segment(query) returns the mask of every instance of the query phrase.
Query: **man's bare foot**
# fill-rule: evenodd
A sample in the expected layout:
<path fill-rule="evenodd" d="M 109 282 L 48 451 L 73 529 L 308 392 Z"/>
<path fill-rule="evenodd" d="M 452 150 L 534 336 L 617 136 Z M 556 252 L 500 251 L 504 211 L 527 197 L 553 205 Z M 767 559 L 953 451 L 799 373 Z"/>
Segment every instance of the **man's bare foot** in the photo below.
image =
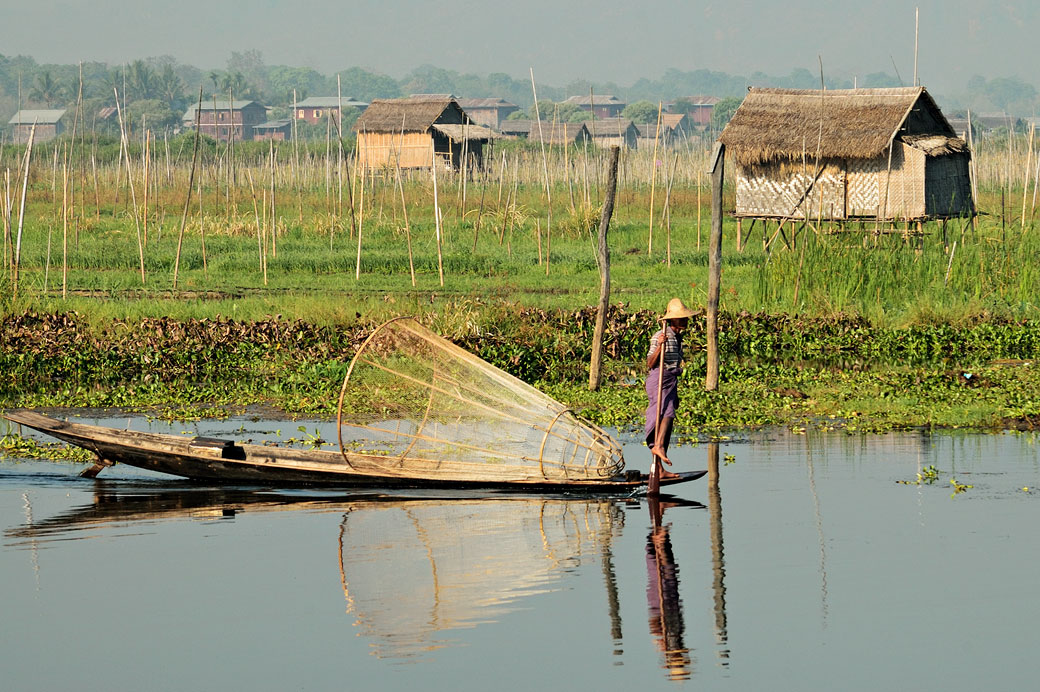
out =
<path fill-rule="evenodd" d="M 658 446 L 656 446 L 651 449 L 652 454 L 663 463 L 667 465 L 671 465 L 671 462 L 668 458 L 664 449 Z"/>
<path fill-rule="evenodd" d="M 679 478 L 679 474 L 671 472 L 665 471 L 662 469 L 659 476 L 661 480 L 668 479 Z"/>

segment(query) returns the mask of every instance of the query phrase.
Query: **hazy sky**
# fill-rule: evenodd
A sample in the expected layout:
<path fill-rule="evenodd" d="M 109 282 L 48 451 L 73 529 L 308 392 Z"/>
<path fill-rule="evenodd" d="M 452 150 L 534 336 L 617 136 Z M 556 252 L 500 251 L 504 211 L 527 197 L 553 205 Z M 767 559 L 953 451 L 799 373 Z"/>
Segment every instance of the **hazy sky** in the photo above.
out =
<path fill-rule="evenodd" d="M 849 76 L 894 71 L 893 62 L 908 85 L 913 77 L 914 7 L 921 7 L 920 82 L 934 90 L 961 90 L 971 75 L 1020 77 L 1034 84 L 1033 71 L 1040 57 L 1040 4 L 1035 0 L 870 0 L 854 2 L 735 0 L 531 0 L 497 3 L 492 0 L 357 0 L 342 2 L 311 0 L 45 0 L 0 0 L 0 55 L 28 54 L 40 62 L 74 63 L 85 59 L 113 63 L 166 54 L 202 68 L 223 68 L 231 51 L 261 50 L 266 63 L 309 66 L 325 73 L 357 65 L 399 78 L 422 63 L 480 75 L 500 71 L 522 79 L 533 66 L 538 81 L 559 86 L 578 78 L 629 85 L 640 77 L 658 78 L 669 67 L 685 70 L 704 68 L 742 75 L 757 71 L 781 75 L 801 66 L 816 72 L 818 54 L 828 75 Z"/>

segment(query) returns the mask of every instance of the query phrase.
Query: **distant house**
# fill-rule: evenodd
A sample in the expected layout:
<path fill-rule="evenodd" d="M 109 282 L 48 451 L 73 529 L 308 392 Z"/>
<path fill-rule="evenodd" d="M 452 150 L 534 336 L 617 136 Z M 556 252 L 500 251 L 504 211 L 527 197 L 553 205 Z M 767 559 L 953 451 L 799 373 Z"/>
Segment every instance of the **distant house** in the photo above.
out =
<path fill-rule="evenodd" d="M 567 98 L 563 103 L 575 105 L 583 110 L 590 112 L 597 118 L 610 118 L 619 116 L 621 112 L 627 106 L 626 102 L 612 95 L 594 95 L 574 96 Z"/>
<path fill-rule="evenodd" d="M 65 130 L 61 119 L 67 111 L 63 109 L 53 110 L 19 110 L 8 122 L 13 144 L 27 143 L 34 124 L 35 128 L 34 142 L 40 142 L 47 141 L 56 137 Z"/>
<path fill-rule="evenodd" d="M 694 130 L 694 124 L 691 118 L 685 113 L 661 113 L 662 128 L 667 128 L 670 134 L 674 139 L 679 140 L 692 134 Z"/>
<path fill-rule="evenodd" d="M 278 141 L 287 141 L 292 139 L 292 121 L 288 119 L 279 119 L 270 121 L 257 125 L 253 125 L 253 141 L 265 141 L 269 140 Z"/>
<path fill-rule="evenodd" d="M 556 145 L 565 144 L 580 144 L 590 139 L 589 132 L 583 123 L 565 123 L 546 121 L 541 122 L 541 140 L 548 144 Z M 521 119 L 503 121 L 499 129 L 503 135 L 529 139 L 533 141 L 539 141 L 539 130 L 538 121 Z"/>
<path fill-rule="evenodd" d="M 615 145 L 625 148 L 638 148 L 639 130 L 631 120 L 620 118 L 603 118 L 584 122 L 585 127 L 589 132 L 593 142 L 601 147 L 609 147 Z"/>
<path fill-rule="evenodd" d="M 393 168 L 398 165 L 404 169 L 431 168 L 436 160 L 439 165 L 461 169 L 464 152 L 473 166 L 481 166 L 483 158 L 483 146 L 498 136 L 488 128 L 474 124 L 454 98 L 436 96 L 402 99 L 375 99 L 352 127 L 357 134 L 357 163 L 367 169 Z"/>
<path fill-rule="evenodd" d="M 266 110 L 264 106 L 254 101 L 240 100 L 229 101 L 217 99 L 203 100 L 199 116 L 199 132 L 221 141 L 227 141 L 231 137 L 234 141 L 253 140 L 253 126 L 266 122 Z M 185 129 L 194 129 L 196 118 L 196 105 L 191 105 L 182 118 Z"/>
<path fill-rule="evenodd" d="M 829 90 L 752 89 L 719 137 L 736 163 L 736 216 L 754 218 L 794 218 L 916 220 L 973 214 L 974 210 L 969 174 L 970 151 L 952 128 L 924 87 Z"/>
<path fill-rule="evenodd" d="M 686 96 L 681 99 L 685 104 L 690 125 L 702 129 L 707 128 L 711 123 L 712 114 L 715 106 L 720 100 L 718 97 L 701 95 Z M 677 106 L 673 102 L 672 109 Z"/>
<path fill-rule="evenodd" d="M 474 123 L 498 130 L 502 122 L 511 114 L 519 110 L 517 105 L 500 98 L 481 98 L 477 99 L 457 99 L 458 103 Z"/>
<path fill-rule="evenodd" d="M 293 117 L 311 124 L 323 123 L 330 114 L 335 119 L 339 113 L 340 101 L 338 96 L 323 97 L 309 97 L 295 104 Z M 362 112 L 367 107 L 368 103 L 356 100 L 350 97 L 342 97 L 342 108 L 355 108 Z"/>
<path fill-rule="evenodd" d="M 672 146 L 675 138 L 674 131 L 665 124 L 662 116 L 662 122 L 659 129 L 657 122 L 637 125 L 636 126 L 638 133 L 637 148 L 641 149 L 646 148 L 653 152 L 655 145 L 659 148 L 667 148 Z"/>

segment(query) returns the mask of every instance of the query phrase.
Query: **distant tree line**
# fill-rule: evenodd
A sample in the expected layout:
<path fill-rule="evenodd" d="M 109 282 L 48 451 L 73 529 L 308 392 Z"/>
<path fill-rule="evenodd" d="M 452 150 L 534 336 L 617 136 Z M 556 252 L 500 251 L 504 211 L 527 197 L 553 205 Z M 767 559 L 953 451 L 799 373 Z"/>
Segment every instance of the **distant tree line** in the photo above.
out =
<path fill-rule="evenodd" d="M 233 52 L 223 69 L 204 70 L 180 63 L 171 56 L 153 57 L 117 65 L 95 62 L 69 65 L 39 64 L 28 56 L 0 56 L 0 125 L 4 125 L 18 108 L 73 108 L 81 98 L 85 127 L 115 128 L 115 122 L 93 123 L 101 109 L 115 105 L 117 92 L 126 118 L 138 123 L 144 120 L 155 128 L 175 129 L 202 87 L 204 98 L 256 100 L 274 108 L 284 118 L 293 102 L 312 96 L 333 96 L 340 87 L 344 96 L 365 101 L 406 96 L 413 93 L 443 93 L 468 98 L 501 97 L 522 107 L 513 117 L 534 117 L 530 80 L 496 72 L 481 76 L 422 64 L 400 79 L 356 67 L 325 75 L 310 68 L 266 64 L 260 51 Z M 574 122 L 587 118 L 587 114 L 571 104 L 562 103 L 568 96 L 594 94 L 618 96 L 629 104 L 624 116 L 639 122 L 653 121 L 660 101 L 675 101 L 681 111 L 683 97 L 708 94 L 725 100 L 717 108 L 724 123 L 749 86 L 819 88 L 820 76 L 806 69 L 796 69 L 781 77 L 758 72 L 744 76 L 715 71 L 666 69 L 659 79 L 640 79 L 627 88 L 612 82 L 573 81 L 564 85 L 538 84 L 539 112 L 543 118 Z M 954 106 L 971 107 L 975 112 L 1004 111 L 1021 115 L 1033 115 L 1037 101 L 1037 88 L 1016 77 L 987 79 L 977 75 L 969 80 L 965 94 L 953 95 Z M 901 86 L 900 77 L 878 72 L 859 79 L 827 78 L 827 88 Z"/>

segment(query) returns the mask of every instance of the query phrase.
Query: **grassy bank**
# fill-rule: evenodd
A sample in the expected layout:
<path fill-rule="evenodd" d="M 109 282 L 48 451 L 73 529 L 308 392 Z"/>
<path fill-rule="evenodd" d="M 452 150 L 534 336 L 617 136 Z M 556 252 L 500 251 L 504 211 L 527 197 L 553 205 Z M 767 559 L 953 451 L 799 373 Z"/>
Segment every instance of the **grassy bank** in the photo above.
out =
<path fill-rule="evenodd" d="M 1040 323 L 984 323 L 956 327 L 874 328 L 861 319 L 793 320 L 773 315 L 725 314 L 722 324 L 722 380 L 719 392 L 702 392 L 706 361 L 700 349 L 703 321 L 695 320 L 688 339 L 691 348 L 681 385 L 684 395 L 680 434 L 768 425 L 840 427 L 852 431 L 880 431 L 927 426 L 965 427 L 988 430 L 1028 426 L 1040 413 L 1040 373 L 1026 357 L 1040 349 Z M 121 407 L 173 418 L 229 415 L 254 405 L 270 406 L 296 416 L 332 416 L 348 361 L 374 324 L 361 321 L 343 327 L 319 326 L 299 321 L 174 320 L 168 318 L 112 321 L 102 328 L 75 314 L 9 316 L 2 321 L 0 407 Z M 651 311 L 611 310 L 606 341 L 607 382 L 601 392 L 587 392 L 586 383 L 594 311 L 519 309 L 500 303 L 470 304 L 457 312 L 431 311 L 419 316 L 465 348 L 561 399 L 599 423 L 626 428 L 638 425 L 645 403 L 640 366 L 655 317 Z"/>
<path fill-rule="evenodd" d="M 150 158 L 148 177 L 136 151 L 129 180 L 115 163 L 80 162 L 67 177 L 58 156 L 33 168 L 20 237 L 16 174 L 2 196 L 7 213 L 0 285 L 0 406 L 115 406 L 150 410 L 171 417 L 227 414 L 252 404 L 273 405 L 293 415 L 330 415 L 348 361 L 362 336 L 386 318 L 408 313 L 483 357 L 611 425 L 633 426 L 642 414 L 641 362 L 656 314 L 673 295 L 695 306 L 704 304 L 707 287 L 708 191 L 699 172 L 704 152 L 698 149 L 656 164 L 646 152 L 626 152 L 610 236 L 613 308 L 607 342 L 607 385 L 594 395 L 584 388 L 599 277 L 592 242 L 602 196 L 602 152 L 550 151 L 548 203 L 539 153 L 522 149 L 507 150 L 486 176 L 451 176 L 438 180 L 439 225 L 434 213 L 433 179 L 419 175 L 361 177 L 312 150 L 296 161 L 289 147 L 274 151 L 275 167 L 256 146 L 230 163 L 212 146 L 202 164 L 186 217 L 182 217 L 190 170 L 182 152 Z M 995 429 L 1029 425 L 1040 413 L 1038 378 L 1031 363 L 1040 351 L 1038 302 L 1040 231 L 1034 226 L 1028 188 L 1009 186 L 994 173 L 981 181 L 979 223 L 866 225 L 810 222 L 778 228 L 724 223 L 722 388 L 703 394 L 703 320 L 693 322 L 680 433 L 763 425 L 839 425 L 850 430 L 883 430 L 932 425 Z M 19 257 L 17 296 L 12 265 L 16 246 Z"/>

